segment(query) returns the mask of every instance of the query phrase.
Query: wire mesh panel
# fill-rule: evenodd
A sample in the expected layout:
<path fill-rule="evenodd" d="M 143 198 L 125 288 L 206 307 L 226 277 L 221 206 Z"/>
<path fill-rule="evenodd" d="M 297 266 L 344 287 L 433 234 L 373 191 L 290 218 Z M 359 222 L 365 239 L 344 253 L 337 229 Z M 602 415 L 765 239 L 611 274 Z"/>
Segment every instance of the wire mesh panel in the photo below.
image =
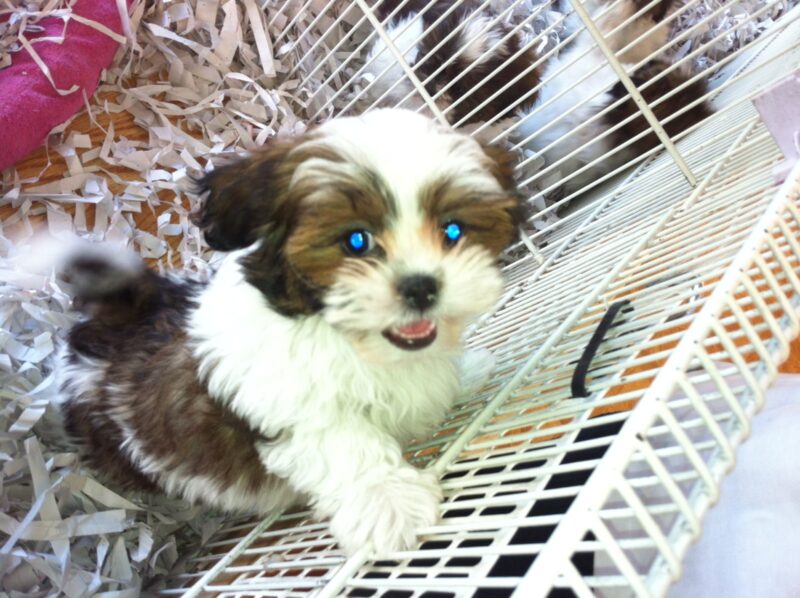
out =
<path fill-rule="evenodd" d="M 579 126 L 604 115 L 597 111 L 549 143 L 573 148 L 548 164 L 537 161 L 551 149 L 531 149 L 518 132 L 540 104 L 522 115 L 519 101 L 479 123 L 457 108 L 466 104 L 425 60 L 419 36 L 437 29 L 413 24 L 436 3 L 412 2 L 416 10 L 399 23 L 377 3 L 266 3 L 272 19 L 285 20 L 285 38 L 275 42 L 279 52 L 303 52 L 307 58 L 293 75 L 308 91 L 309 119 L 360 110 L 387 100 L 429 113 L 521 150 L 521 187 L 540 210 L 529 221 L 528 235 L 508 255 L 506 293 L 494 310 L 471 327 L 467 346 L 491 364 L 489 380 L 476 392 L 467 393 L 432 436 L 408 448 L 409 461 L 440 474 L 445 495 L 440 524 L 419 531 L 419 546 L 374 562 L 365 551 L 345 559 L 322 523 L 305 511 L 227 527 L 173 579 L 163 594 L 242 596 L 374 596 L 427 598 L 567 595 L 588 596 L 662 595 L 680 573 L 683 554 L 700 532 L 700 518 L 717 499 L 720 480 L 734 465 L 736 447 L 744 438 L 792 338 L 800 332 L 800 167 L 778 183 L 773 170 L 784 158 L 750 102 L 757 93 L 800 66 L 800 11 L 775 1 L 735 20 L 725 32 L 698 34 L 736 4 L 720 6 L 652 52 L 639 56 L 632 51 L 656 34 L 661 21 L 631 37 L 617 35 L 660 3 L 643 4 L 609 28 L 608 14 L 621 4 L 581 6 L 548 16 L 549 4 L 522 2 L 438 3 L 436 19 L 447 20 L 449 9 L 465 11 L 459 31 L 495 47 L 516 38 L 497 69 L 507 68 L 528 49 L 540 56 L 561 52 L 575 39 L 585 39 L 587 53 L 600 51 L 605 62 L 585 75 L 597 88 L 575 97 L 574 111 L 624 80 L 624 91 L 604 106 L 610 111 L 630 100 L 639 108 L 616 124 L 640 123 L 628 141 L 656 135 L 623 161 L 610 157 L 620 147 L 610 144 L 592 159 L 606 166 L 601 174 L 591 162 L 569 163 L 581 150 Z M 575 392 L 575 368 L 610 307 L 624 305 L 590 363 L 582 392 Z M 703 93 L 663 114 L 657 105 L 701 79 L 708 83 Z M 670 133 L 669 121 L 707 101 L 707 113 L 676 135 Z M 297 21 L 328 18 L 328 34 L 307 45 Z M 681 81 L 658 97 L 648 94 L 658 77 L 691 65 Z M 652 77 L 635 75 L 656 53 L 669 62 Z M 592 173 L 588 185 L 564 189 L 566 179 L 582 170 Z M 739 40 L 719 56 L 712 51 L 723 34 Z M 677 23 L 699 4 L 691 0 L 667 18 Z M 476 114 L 494 100 L 492 91 L 471 109 Z M 385 10 L 400 12 L 406 3 L 383 0 Z M 452 52 L 438 66 L 442 73 L 459 58 Z M 774 24 L 755 30 L 754 24 L 781 13 Z M 569 25 L 564 38 L 549 36 L 562 23 Z M 370 69 L 370 63 L 386 64 L 380 73 Z"/>
<path fill-rule="evenodd" d="M 749 100 L 739 85 L 741 57 L 751 58 L 798 17 L 785 15 L 792 3 L 783 0 L 736 2 L 614 0 L 610 2 L 575 3 L 528 0 L 462 0 L 454 3 L 419 0 L 373 0 L 347 3 L 279 1 L 265 4 L 277 22 L 286 23 L 278 53 L 295 52 L 298 62 L 290 74 L 291 84 L 303 89 L 305 115 L 312 121 L 382 106 L 397 106 L 418 110 L 488 141 L 504 144 L 520 152 L 518 172 L 522 190 L 537 209 L 530 220 L 532 240 L 539 243 L 563 225 L 563 210 L 617 175 L 657 154 L 665 145 L 691 184 L 697 177 L 673 144 L 722 108 L 716 97 L 733 87 L 740 91 L 735 101 Z M 754 73 L 748 73 L 750 93 L 758 89 Z M 309 42 L 316 25 L 320 32 L 314 44 Z"/>

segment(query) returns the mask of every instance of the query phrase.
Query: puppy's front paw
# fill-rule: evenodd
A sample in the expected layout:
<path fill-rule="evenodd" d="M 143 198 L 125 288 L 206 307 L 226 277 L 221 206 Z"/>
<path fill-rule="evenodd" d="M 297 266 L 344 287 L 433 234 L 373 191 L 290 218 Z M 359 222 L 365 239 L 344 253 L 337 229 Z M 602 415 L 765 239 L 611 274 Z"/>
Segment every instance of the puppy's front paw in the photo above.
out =
<path fill-rule="evenodd" d="M 418 529 L 435 524 L 439 518 L 439 506 L 443 497 L 438 481 L 432 474 L 407 467 L 357 485 L 347 496 L 341 508 L 336 512 L 331 521 L 331 531 L 347 554 L 351 554 L 371 542 L 377 557 L 384 556 L 393 551 L 408 549 L 414 545 Z"/>

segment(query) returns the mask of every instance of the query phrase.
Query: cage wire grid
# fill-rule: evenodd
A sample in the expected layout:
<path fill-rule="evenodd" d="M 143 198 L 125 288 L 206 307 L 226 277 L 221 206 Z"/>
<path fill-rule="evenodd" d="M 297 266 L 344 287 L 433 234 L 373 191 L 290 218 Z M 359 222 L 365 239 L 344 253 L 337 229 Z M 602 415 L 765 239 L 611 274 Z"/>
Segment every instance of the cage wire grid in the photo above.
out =
<path fill-rule="evenodd" d="M 322 523 L 305 511 L 280 514 L 259 522 L 233 520 L 159 590 L 160 595 L 280 596 L 525 597 L 552 595 L 661 596 L 681 573 L 681 558 L 699 533 L 702 516 L 718 499 L 720 480 L 735 465 L 735 447 L 747 437 L 752 419 L 800 327 L 800 167 L 795 166 L 780 185 L 773 174 L 783 156 L 750 102 L 756 95 L 800 66 L 800 8 L 767 1 L 754 13 L 739 14 L 728 29 L 705 38 L 698 34 L 737 2 L 717 5 L 671 39 L 676 65 L 694 65 L 695 78 L 707 78 L 712 115 L 698 125 L 623 164 L 587 187 L 547 205 L 539 195 L 555 188 L 556 163 L 529 175 L 521 187 L 540 210 L 506 264 L 507 291 L 494 310 L 469 329 L 469 349 L 491 354 L 492 372 L 481 389 L 465 395 L 433 435 L 408 448 L 409 461 L 440 474 L 445 494 L 440 525 L 419 530 L 420 546 L 375 562 L 365 550 L 345 559 Z M 364 75 L 369 59 L 358 61 L 377 37 L 383 40 L 403 69 L 396 85 L 410 82 L 409 93 L 388 103 L 404 105 L 416 94 L 411 107 L 445 120 L 451 107 L 438 105 L 442 91 L 431 93 L 418 69 L 425 56 L 408 63 L 369 4 L 360 0 L 346 6 L 310 0 L 304 3 L 267 2 L 269 23 L 284 22 L 283 33 L 272 42 L 279 52 L 302 52 L 292 72 L 307 89 L 309 115 L 327 117 L 383 104 Z M 548 16 L 549 3 L 486 1 L 475 10 L 493 9 L 485 28 L 502 21 L 546 56 L 564 48 L 591 19 L 582 5 Z M 590 366 L 586 398 L 571 397 L 570 378 L 580 355 L 610 304 L 625 299 L 630 307 L 611 330 Z M 648 132 L 662 127 L 628 76 L 633 67 L 616 60 L 626 48 L 611 48 L 595 28 L 592 35 L 649 120 Z M 722 37 L 732 37 L 777 7 L 783 11 L 776 23 L 709 61 Z M 517 123 L 483 123 L 472 130 L 522 149 L 525 142 L 513 136 Z M 326 34 L 312 42 L 296 26 L 304 10 L 332 19 Z M 552 43 L 551 32 L 571 22 L 576 29 Z M 672 18 L 677 22 L 701 4 L 690 0 Z M 537 158 L 529 155 L 518 168 L 523 177 Z M 555 220 L 546 216 L 568 206 Z"/>

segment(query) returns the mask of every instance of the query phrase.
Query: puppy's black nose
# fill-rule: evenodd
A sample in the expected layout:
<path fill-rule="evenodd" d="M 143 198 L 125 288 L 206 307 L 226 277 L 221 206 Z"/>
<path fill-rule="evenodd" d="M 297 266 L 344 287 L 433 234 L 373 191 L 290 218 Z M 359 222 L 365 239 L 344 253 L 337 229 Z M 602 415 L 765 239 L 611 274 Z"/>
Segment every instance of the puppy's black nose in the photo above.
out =
<path fill-rule="evenodd" d="M 418 274 L 405 277 L 398 282 L 398 290 L 407 305 L 413 309 L 423 311 L 435 304 L 439 288 L 438 282 L 434 277 L 427 275 L 420 275 Z"/>

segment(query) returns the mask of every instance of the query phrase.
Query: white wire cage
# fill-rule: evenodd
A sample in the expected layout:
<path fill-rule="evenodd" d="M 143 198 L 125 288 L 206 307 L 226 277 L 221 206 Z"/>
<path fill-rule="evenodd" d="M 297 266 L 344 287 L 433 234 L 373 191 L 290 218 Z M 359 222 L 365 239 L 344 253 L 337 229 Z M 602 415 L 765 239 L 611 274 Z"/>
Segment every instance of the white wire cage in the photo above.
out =
<path fill-rule="evenodd" d="M 751 101 L 774 83 L 800 68 L 800 8 L 766 1 L 759 10 L 742 15 L 732 2 L 719 5 L 670 39 L 672 49 L 694 35 L 691 50 L 673 54 L 674 65 L 693 63 L 693 79 L 708 80 L 711 115 L 673 138 L 659 133 L 661 143 L 554 201 L 547 197 L 565 178 L 557 163 L 540 165 L 532 154 L 520 161 L 521 187 L 537 210 L 505 267 L 507 291 L 495 308 L 470 329 L 467 345 L 493 354 L 493 372 L 480 390 L 466 395 L 433 435 L 408 448 L 410 462 L 438 473 L 445 491 L 441 523 L 419 531 L 419 546 L 375 562 L 364 552 L 345 558 L 326 529 L 306 511 L 279 514 L 260 522 L 233 520 L 152 591 L 161 595 L 280 596 L 381 596 L 389 598 L 580 596 L 662 596 L 681 573 L 681 559 L 700 532 L 702 515 L 717 501 L 721 478 L 735 465 L 735 447 L 747 437 L 751 421 L 800 327 L 800 167 L 796 166 L 779 182 L 774 171 L 785 159 Z M 447 116 L 458 97 L 442 102 L 446 90 L 429 86 L 437 75 L 424 76 L 422 55 L 410 60 L 375 3 L 301 2 L 267 2 L 269 24 L 283 23 L 282 34 L 272 42 L 277 53 L 298 52 L 302 58 L 288 75 L 306 95 L 309 121 L 387 104 L 404 104 L 460 126 Z M 473 4 L 472 18 L 488 30 L 496 20 L 544 58 L 562 50 L 593 21 L 578 1 L 540 21 L 550 3 L 486 1 Z M 580 356 L 610 305 L 624 300 L 630 303 L 591 361 L 585 397 L 574 399 L 570 381 Z M 470 131 L 522 149 L 516 132 L 522 119 L 511 114 L 478 123 Z M 366 76 L 375 40 L 383 40 L 395 63 L 387 68 L 402 97 Z M 627 49 L 610 47 L 597 30 L 588 31 L 624 80 L 637 67 L 617 60 Z M 311 14 L 311 25 L 326 22 L 326 34 L 313 38 L 296 25 Z M 646 101 L 639 107 L 650 115 L 642 136 L 663 125 Z M 722 37 L 739 43 L 709 60 Z M 722 32 L 709 26 L 715 19 L 736 14 Z M 690 0 L 673 17 L 676 22 L 700 0 Z M 572 129 L 552 143 L 566 143 L 579 133 Z M 772 23 L 752 33 L 766 15 Z M 550 32 L 570 24 L 554 39 Z M 704 27 L 715 34 L 697 36 Z"/>

